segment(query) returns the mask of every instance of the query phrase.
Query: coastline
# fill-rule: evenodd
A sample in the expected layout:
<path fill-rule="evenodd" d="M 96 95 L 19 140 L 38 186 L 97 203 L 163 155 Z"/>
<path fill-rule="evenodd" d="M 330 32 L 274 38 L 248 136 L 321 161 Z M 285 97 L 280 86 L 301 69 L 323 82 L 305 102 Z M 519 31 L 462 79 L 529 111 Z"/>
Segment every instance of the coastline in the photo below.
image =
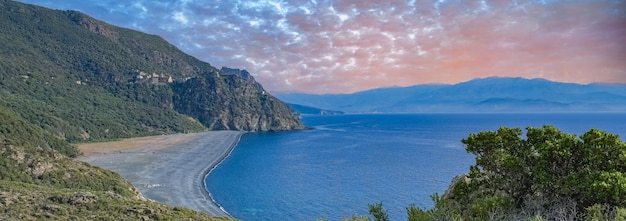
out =
<path fill-rule="evenodd" d="M 228 149 L 227 154 L 224 155 L 217 161 L 212 162 L 212 164 L 207 166 L 207 170 L 203 171 L 203 175 L 201 180 L 200 181 L 202 185 L 201 186 L 203 190 L 202 192 L 207 195 L 204 196 L 211 201 L 213 206 L 217 207 L 227 215 L 227 217 L 234 218 L 213 198 L 211 192 L 209 191 L 205 181 L 212 171 L 218 167 L 225 159 L 229 157 L 234 150 L 238 143 L 239 143 L 242 133 L 238 136 L 236 141 L 232 143 Z"/>
<path fill-rule="evenodd" d="M 212 131 L 203 133 L 183 134 L 177 134 L 147 137 L 133 138 L 110 142 L 85 144 L 77 145 L 84 154 L 78 160 L 119 173 L 139 190 L 144 197 L 156 201 L 175 206 L 180 206 L 199 211 L 216 216 L 233 217 L 227 212 L 215 201 L 206 187 L 205 178 L 231 154 L 244 132 L 236 131 Z"/>

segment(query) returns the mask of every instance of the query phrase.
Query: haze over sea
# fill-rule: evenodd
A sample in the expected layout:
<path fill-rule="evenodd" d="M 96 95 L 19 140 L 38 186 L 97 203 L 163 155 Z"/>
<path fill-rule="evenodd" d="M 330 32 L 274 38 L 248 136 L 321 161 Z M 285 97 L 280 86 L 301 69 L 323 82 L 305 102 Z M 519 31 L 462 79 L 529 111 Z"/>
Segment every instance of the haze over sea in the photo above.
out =
<path fill-rule="evenodd" d="M 262 220 L 314 220 L 318 217 L 336 221 L 354 214 L 367 215 L 367 204 L 381 202 L 390 215 L 390 220 L 406 220 L 405 208 L 414 202 L 418 207 L 433 207 L 429 195 L 437 192 L 441 194 L 447 189 L 453 177 L 468 171 L 469 165 L 474 163 L 473 155 L 466 153 L 461 140 L 470 134 L 486 130 L 495 130 L 502 126 L 523 128 L 527 126 L 540 127 L 545 124 L 553 125 L 562 131 L 579 135 L 594 127 L 619 135 L 623 140 L 626 136 L 626 113 L 590 113 L 586 114 L 430 114 L 303 116 L 304 123 L 315 130 L 274 133 L 246 133 L 231 155 L 208 176 L 206 183 L 214 199 L 236 218 L 249 221 Z"/>

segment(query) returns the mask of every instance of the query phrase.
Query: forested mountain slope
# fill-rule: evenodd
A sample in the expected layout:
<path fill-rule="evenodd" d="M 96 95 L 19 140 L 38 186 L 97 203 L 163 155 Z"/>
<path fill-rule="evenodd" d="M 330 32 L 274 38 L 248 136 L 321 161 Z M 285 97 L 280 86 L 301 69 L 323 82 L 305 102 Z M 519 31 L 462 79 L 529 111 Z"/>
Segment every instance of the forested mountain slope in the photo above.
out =
<path fill-rule="evenodd" d="M 3 0 L 0 3 L 0 65 L 0 105 L 11 109 L 30 122 L 45 129 L 55 136 L 70 141 L 95 140 L 165 133 L 220 129 L 256 131 L 302 129 L 302 125 L 288 106 L 266 93 L 260 85 L 245 71 L 226 69 L 219 70 L 207 63 L 185 54 L 159 37 L 110 25 L 75 11 L 60 11 Z"/>

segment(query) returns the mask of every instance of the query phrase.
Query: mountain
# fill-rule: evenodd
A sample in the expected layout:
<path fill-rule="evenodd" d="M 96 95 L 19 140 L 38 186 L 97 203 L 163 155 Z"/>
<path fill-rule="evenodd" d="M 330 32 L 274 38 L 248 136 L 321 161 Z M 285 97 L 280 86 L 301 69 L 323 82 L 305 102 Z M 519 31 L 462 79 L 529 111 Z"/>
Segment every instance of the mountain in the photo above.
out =
<path fill-rule="evenodd" d="M 297 129 L 304 129 L 297 113 L 286 104 L 266 92 L 260 84 L 245 70 L 223 68 L 218 72 L 208 75 L 203 75 L 186 80 L 186 81 L 172 84 L 173 95 L 173 108 L 183 114 L 193 117 L 211 129 L 224 130 L 267 131 L 281 131 Z"/>
<path fill-rule="evenodd" d="M 281 94 L 276 96 L 287 102 L 327 109 L 332 109 L 355 113 L 417 113 L 440 112 L 583 112 L 626 112 L 626 85 L 594 83 L 585 85 L 570 83 L 555 82 L 542 79 L 536 79 L 489 77 L 451 85 L 419 85 L 406 87 L 383 88 L 348 94 L 315 95 L 311 94 Z"/>
<path fill-rule="evenodd" d="M 288 104 L 288 105 L 299 113 L 301 114 L 312 115 L 340 115 L 345 113 L 341 111 L 326 110 L 313 107 L 295 104 Z"/>
<path fill-rule="evenodd" d="M 184 208 L 169 206 L 144 199 L 138 191 L 118 174 L 72 159 L 80 154 L 72 142 L 89 142 L 158 134 L 215 130 L 273 131 L 304 129 L 297 113 L 287 105 L 266 92 L 247 71 L 227 68 L 218 69 L 207 63 L 185 54 L 159 37 L 110 25 L 75 11 L 61 11 L 5 0 L 0 1 L 0 220 L 232 220 L 228 218 L 218 218 Z"/>
<path fill-rule="evenodd" d="M 375 112 L 381 108 L 388 106 L 392 106 L 396 103 L 404 99 L 408 99 L 414 95 L 438 89 L 447 85 L 415 85 L 417 86 L 405 87 L 381 88 L 364 91 L 351 94 L 330 94 L 322 95 L 298 93 L 280 94 L 275 95 L 280 99 L 291 104 L 297 104 L 312 107 L 350 112 Z"/>
<path fill-rule="evenodd" d="M 45 129 L 55 136 L 72 142 L 110 139 L 168 133 L 208 130 L 280 131 L 304 128 L 294 111 L 285 104 L 266 92 L 247 71 L 225 68 L 219 69 L 184 53 L 160 37 L 110 25 L 75 11 L 60 11 L 4 0 L 0 0 L 0 28 L 0 105 L 11 109 L 28 121 Z"/>

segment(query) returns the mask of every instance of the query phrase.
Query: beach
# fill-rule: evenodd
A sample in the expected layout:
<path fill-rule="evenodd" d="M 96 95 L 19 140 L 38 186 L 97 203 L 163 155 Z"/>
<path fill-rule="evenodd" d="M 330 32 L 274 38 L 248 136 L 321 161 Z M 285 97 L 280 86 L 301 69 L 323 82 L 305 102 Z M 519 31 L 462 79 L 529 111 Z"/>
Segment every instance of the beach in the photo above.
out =
<path fill-rule="evenodd" d="M 204 180 L 207 174 L 229 155 L 243 133 L 238 131 L 212 131 L 208 132 L 187 134 L 177 134 L 126 139 L 118 141 L 98 143 L 81 144 L 77 146 L 84 155 L 77 159 L 102 168 L 114 171 L 120 174 L 138 189 L 145 198 L 174 206 L 180 206 L 218 216 L 231 216 L 226 212 L 211 198 L 205 187 Z"/>

